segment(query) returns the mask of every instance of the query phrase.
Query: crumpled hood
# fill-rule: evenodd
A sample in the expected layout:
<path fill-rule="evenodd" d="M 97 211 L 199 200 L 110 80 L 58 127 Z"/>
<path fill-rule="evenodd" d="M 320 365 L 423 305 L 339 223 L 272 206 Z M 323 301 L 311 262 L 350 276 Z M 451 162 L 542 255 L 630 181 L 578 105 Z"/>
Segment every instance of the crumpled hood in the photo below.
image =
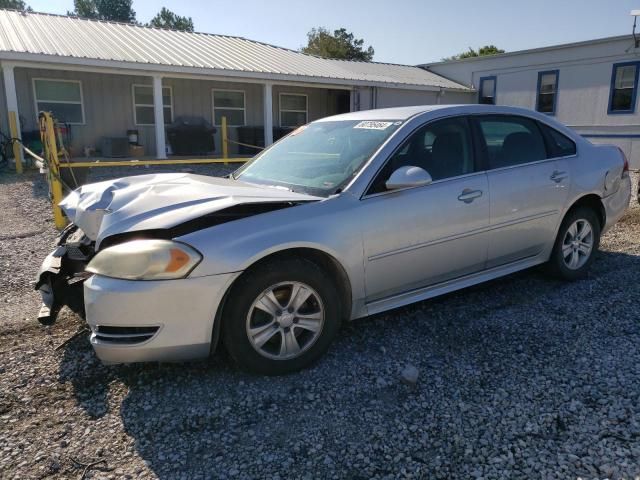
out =
<path fill-rule="evenodd" d="M 168 173 L 133 176 L 81 186 L 64 198 L 60 205 L 71 222 L 79 226 L 91 240 L 95 240 L 97 244 L 110 235 L 132 231 L 170 228 L 179 224 L 222 209 L 241 204 L 252 203 L 264 203 L 282 201 L 300 201 L 319 200 L 319 197 L 296 193 L 280 188 L 253 185 L 230 179 L 182 173 Z"/>

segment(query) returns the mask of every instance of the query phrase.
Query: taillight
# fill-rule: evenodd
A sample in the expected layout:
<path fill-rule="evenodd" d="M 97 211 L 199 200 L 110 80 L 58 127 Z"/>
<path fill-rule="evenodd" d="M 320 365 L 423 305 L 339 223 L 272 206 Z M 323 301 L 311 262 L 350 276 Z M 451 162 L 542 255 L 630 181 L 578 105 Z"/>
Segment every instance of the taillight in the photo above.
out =
<path fill-rule="evenodd" d="M 624 163 L 623 164 L 622 176 L 624 177 L 629 171 L 629 163 L 625 153 L 624 152 L 620 147 L 617 147 L 622 157 Z"/>

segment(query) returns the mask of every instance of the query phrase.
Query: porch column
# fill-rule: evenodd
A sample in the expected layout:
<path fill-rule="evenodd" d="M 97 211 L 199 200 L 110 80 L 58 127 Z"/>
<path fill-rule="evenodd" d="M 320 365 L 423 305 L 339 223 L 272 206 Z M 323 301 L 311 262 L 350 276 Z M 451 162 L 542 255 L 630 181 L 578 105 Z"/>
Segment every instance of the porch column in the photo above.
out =
<path fill-rule="evenodd" d="M 153 89 L 154 111 L 155 130 L 156 150 L 156 157 L 159 159 L 166 159 L 165 136 L 164 111 L 162 89 L 162 77 L 159 75 L 153 75 Z"/>
<path fill-rule="evenodd" d="M 273 122 L 272 87 L 272 83 L 264 83 L 263 95 L 264 117 L 264 132 L 265 148 L 273 143 Z"/>
<path fill-rule="evenodd" d="M 17 138 L 21 139 L 21 131 L 17 97 L 14 70 L 14 65 L 3 61 L 2 68 L 7 108 L 7 125 L 10 126 L 10 112 L 14 112 L 17 131 L 16 134 Z M 21 146 L 18 148 L 13 148 L 14 155 L 17 155 L 16 162 L 22 164 L 23 160 L 23 152 Z"/>

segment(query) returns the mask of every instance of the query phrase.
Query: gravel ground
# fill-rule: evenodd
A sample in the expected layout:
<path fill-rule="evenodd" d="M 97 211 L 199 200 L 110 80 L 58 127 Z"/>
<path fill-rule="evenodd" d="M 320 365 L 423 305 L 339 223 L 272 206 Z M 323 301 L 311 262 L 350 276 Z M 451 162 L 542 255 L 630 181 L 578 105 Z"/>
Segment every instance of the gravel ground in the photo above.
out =
<path fill-rule="evenodd" d="M 41 328 L 35 320 L 39 299 L 29 284 L 55 239 L 44 185 L 38 174 L 0 176 L 0 478 L 80 478 L 88 464 L 85 478 L 638 478 L 640 474 L 640 243 L 640 208 L 634 200 L 625 218 L 602 240 L 602 250 L 588 279 L 570 284 L 555 281 L 534 270 L 345 325 L 326 357 L 315 368 L 285 377 L 263 378 L 238 372 L 222 352 L 207 361 L 173 365 L 101 366 L 84 335 L 55 350 L 81 326 L 80 320 L 65 309 L 54 327 Z M 420 374 L 415 385 L 403 383 L 401 373 L 410 364 Z M 220 174 L 222 167 L 196 170 Z M 99 177 L 114 176 L 114 172 L 102 170 Z"/>

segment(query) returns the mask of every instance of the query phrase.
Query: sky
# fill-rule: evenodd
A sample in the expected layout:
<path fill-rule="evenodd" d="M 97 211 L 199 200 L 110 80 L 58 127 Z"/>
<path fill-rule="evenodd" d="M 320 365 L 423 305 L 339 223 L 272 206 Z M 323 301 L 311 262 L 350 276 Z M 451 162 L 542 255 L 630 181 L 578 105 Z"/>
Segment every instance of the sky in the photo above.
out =
<path fill-rule="evenodd" d="M 147 22 L 164 6 L 178 14 L 193 17 L 195 31 L 239 36 L 297 50 L 306 44 L 307 33 L 311 28 L 322 26 L 332 30 L 343 27 L 375 48 L 374 61 L 406 64 L 417 64 L 437 61 L 465 50 L 491 44 L 508 51 L 525 49 L 632 33 L 633 19 L 629 14 L 632 9 L 640 9 L 640 0 L 387 0 L 319 0 L 315 1 L 269 0 L 134 0 L 133 5 L 138 21 Z M 73 8 L 73 0 L 25 0 L 36 11 L 64 14 Z"/>

